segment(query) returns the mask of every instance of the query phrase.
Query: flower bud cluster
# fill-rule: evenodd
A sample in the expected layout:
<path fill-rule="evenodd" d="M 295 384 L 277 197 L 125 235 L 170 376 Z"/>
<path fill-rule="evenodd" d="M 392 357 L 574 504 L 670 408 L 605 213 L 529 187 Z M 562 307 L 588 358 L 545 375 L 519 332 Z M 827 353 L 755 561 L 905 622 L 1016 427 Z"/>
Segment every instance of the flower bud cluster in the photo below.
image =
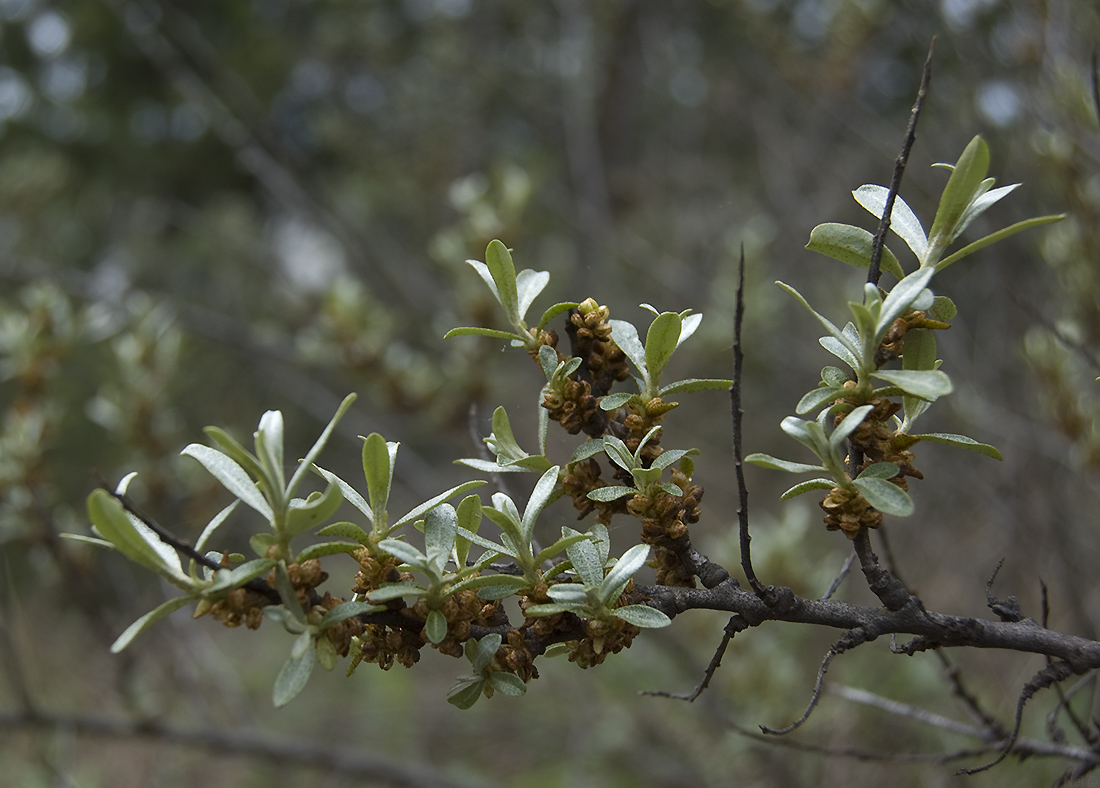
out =
<path fill-rule="evenodd" d="M 840 487 L 832 489 L 820 505 L 826 514 L 824 521 L 828 530 L 842 530 L 849 539 L 854 539 L 862 528 L 877 528 L 881 525 L 883 517 L 881 513 L 871 507 L 860 493 Z"/>
<path fill-rule="evenodd" d="M 457 658 L 463 656 L 463 642 L 470 637 L 471 625 L 476 624 L 485 625 L 496 613 L 499 607 L 499 602 L 488 602 L 480 598 L 475 590 L 467 589 L 456 594 L 445 600 L 439 608 L 448 622 L 448 631 L 446 637 L 435 646 L 440 652 Z M 426 621 L 430 611 L 427 601 L 419 598 L 413 606 L 402 611 L 403 615 L 421 622 Z M 422 644 L 428 644 L 428 637 L 422 631 Z"/>
<path fill-rule="evenodd" d="M 879 398 L 867 403 L 875 406 L 850 436 L 851 444 L 864 455 L 865 460 L 859 467 L 859 471 L 878 462 L 890 462 L 898 466 L 899 472 L 890 481 L 904 490 L 908 490 L 906 477 L 924 479 L 923 474 L 913 465 L 914 453 L 898 446 L 899 433 L 892 427 L 892 417 L 902 406 L 898 403 L 885 398 Z M 844 414 L 838 414 L 838 421 L 843 418 Z"/>
<path fill-rule="evenodd" d="M 627 507 L 628 512 L 642 521 L 641 543 L 654 545 L 654 561 L 656 565 L 656 582 L 660 585 L 694 587 L 694 572 L 684 565 L 680 557 L 689 540 L 688 525 L 698 522 L 701 516 L 700 503 L 703 493 L 702 486 L 691 484 L 691 479 L 680 469 L 672 469 L 670 481 L 685 492 L 680 497 L 658 489 L 651 495 L 637 494 L 628 500 Z"/>

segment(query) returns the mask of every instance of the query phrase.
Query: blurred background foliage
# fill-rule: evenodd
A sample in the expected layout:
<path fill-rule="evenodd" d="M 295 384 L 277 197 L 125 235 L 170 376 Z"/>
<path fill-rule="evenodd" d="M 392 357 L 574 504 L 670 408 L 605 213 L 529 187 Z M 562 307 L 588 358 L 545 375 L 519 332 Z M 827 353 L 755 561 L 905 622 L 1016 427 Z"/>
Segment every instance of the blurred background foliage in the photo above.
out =
<path fill-rule="evenodd" d="M 690 691 L 718 643 L 724 616 L 687 615 L 591 673 L 549 660 L 524 699 L 497 698 L 461 713 L 443 701 L 459 664 L 433 654 L 414 670 L 319 675 L 289 710 L 273 713 L 268 694 L 289 639 L 271 625 L 247 634 L 176 614 L 118 658 L 107 649 L 124 625 L 162 600 L 164 591 L 120 558 L 57 539 L 60 532 L 86 532 L 82 501 L 95 484 L 138 469 L 142 506 L 190 540 L 226 496 L 177 452 L 212 423 L 247 438 L 265 408 L 285 411 L 290 450 L 304 451 L 347 391 L 361 393 L 324 463 L 352 479 L 362 433 L 402 441 L 396 493 L 411 505 L 462 477 L 449 460 L 472 454 L 498 403 L 533 443 L 537 368 L 478 339 L 440 340 L 453 325 L 496 325 L 489 295 L 463 262 L 497 236 L 514 248 L 518 266 L 551 271 L 547 302 L 595 297 L 617 317 L 641 322 L 640 301 L 707 316 L 677 374 L 717 378 L 730 374 L 734 262 L 743 243 L 748 264 L 746 451 L 790 452 L 777 427 L 825 362 L 812 321 L 770 282 L 784 278 L 836 319 L 862 276 L 801 249 L 817 222 L 871 223 L 848 193 L 861 183 L 888 183 L 930 39 L 936 35 L 933 82 L 902 193 L 927 224 L 945 176 L 928 165 L 955 159 L 975 132 L 987 137 L 999 183 L 1026 182 L 983 221 L 996 228 L 1029 216 L 1067 211 L 1067 221 L 996 246 L 936 280 L 962 311 L 940 348 L 958 391 L 925 427 L 967 433 L 1002 449 L 1003 464 L 929 447 L 919 454 L 918 515 L 887 526 L 899 573 L 933 610 L 984 615 L 984 583 L 1004 556 L 996 590 L 1020 596 L 1026 614 L 1040 616 L 1039 576 L 1049 585 L 1051 627 L 1100 637 L 1095 526 L 1100 450 L 1094 377 L 1100 374 L 1100 148 L 1089 61 L 1100 40 L 1100 6 L 1081 0 L 629 0 L 508 3 L 483 0 L 172 2 L 165 0 L 0 0 L 0 523 L 4 738 L 0 766 L 12 785 L 407 785 L 387 768 L 418 766 L 469 784 L 650 786 L 954 784 L 951 765 L 828 757 L 759 743 L 738 731 L 786 724 L 802 712 L 832 633 L 775 624 L 737 637 L 711 689 L 696 704 L 637 696 L 637 690 Z M 775 501 L 787 478 L 750 469 L 757 574 L 819 596 L 842 568 L 849 545 L 823 530 L 815 508 Z M 737 566 L 727 402 L 720 394 L 696 394 L 667 420 L 666 446 L 703 448 L 696 477 L 708 490 L 695 540 L 714 559 Z M 133 720 L 328 746 L 382 763 L 373 772 L 221 753 L 168 736 L 99 738 L 70 727 L 11 726 L 22 711 Z M 827 695 L 797 743 L 870 752 L 948 753 L 980 744 L 917 721 Z M 967 721 L 935 654 L 900 660 L 877 643 L 835 661 L 830 679 Z M 1037 657 L 951 654 L 969 688 L 1006 722 Z M 1063 767 L 1037 758 L 970 779 L 974 785 L 1035 785 Z M 1046 701 L 1029 708 L 1025 733 L 1043 738 Z M 329 566 L 336 588 L 352 574 L 336 557 Z M 838 594 L 870 603 L 853 578 Z M 1086 719 L 1093 692 L 1078 694 Z"/>

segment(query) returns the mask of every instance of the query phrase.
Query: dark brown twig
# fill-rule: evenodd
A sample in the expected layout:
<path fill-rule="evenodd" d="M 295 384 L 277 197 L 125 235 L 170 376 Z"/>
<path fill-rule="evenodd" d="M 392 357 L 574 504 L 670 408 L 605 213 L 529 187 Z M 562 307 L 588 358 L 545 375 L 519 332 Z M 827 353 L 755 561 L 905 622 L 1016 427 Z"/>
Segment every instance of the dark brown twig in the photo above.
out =
<path fill-rule="evenodd" d="M 734 462 L 738 491 L 738 507 L 737 511 L 740 539 L 741 565 L 750 586 L 757 595 L 763 597 L 767 590 L 757 577 L 751 563 L 747 488 L 744 477 L 742 446 L 743 411 L 741 405 L 741 389 L 743 365 L 742 336 L 742 327 L 744 312 L 744 278 L 745 260 L 743 244 L 740 253 L 734 328 L 734 373 L 733 384 L 730 389 L 733 430 L 733 440 Z"/>
<path fill-rule="evenodd" d="M 930 82 L 932 57 L 935 41 L 933 36 L 923 69 L 919 90 L 914 104 L 901 151 L 896 161 L 881 220 L 873 241 L 867 281 L 877 286 L 881 273 L 880 268 L 881 258 L 887 232 L 890 228 L 892 209 L 898 193 L 911 149 L 914 143 L 917 123 Z"/>
<path fill-rule="evenodd" d="M 127 513 L 136 518 L 156 534 L 159 539 L 185 557 L 195 561 L 201 565 L 215 571 L 227 568 L 226 567 L 202 554 L 187 542 L 176 537 L 143 512 L 124 495 L 103 484 L 102 488 L 118 500 Z M 254 579 L 241 586 L 264 596 L 277 604 L 281 602 L 278 592 L 262 579 Z"/>

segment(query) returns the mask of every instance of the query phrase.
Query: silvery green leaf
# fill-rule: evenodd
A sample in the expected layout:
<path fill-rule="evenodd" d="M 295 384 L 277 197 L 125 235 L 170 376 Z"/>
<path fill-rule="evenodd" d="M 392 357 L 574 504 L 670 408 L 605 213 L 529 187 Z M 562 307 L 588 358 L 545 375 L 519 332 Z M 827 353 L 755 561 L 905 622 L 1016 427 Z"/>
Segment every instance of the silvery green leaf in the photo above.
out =
<path fill-rule="evenodd" d="M 576 542 L 565 550 L 575 570 L 585 584 L 589 586 L 597 586 L 602 582 L 604 575 L 604 562 L 600 560 L 599 548 L 591 542 L 586 539 Z M 562 526 L 562 537 L 577 536 L 584 536 L 572 528 Z"/>
<path fill-rule="evenodd" d="M 870 478 L 889 479 L 897 476 L 900 470 L 898 466 L 891 462 L 879 462 L 871 465 L 866 468 L 859 474 L 857 478 Z"/>
<path fill-rule="evenodd" d="M 781 500 L 787 500 L 801 494 L 814 490 L 830 490 L 837 486 L 836 482 L 830 479 L 818 478 L 799 483 L 791 487 L 779 496 Z"/>
<path fill-rule="evenodd" d="M 447 702 L 463 710 L 470 709 L 481 697 L 484 680 L 479 676 L 466 676 L 457 680 L 448 691 Z"/>
<path fill-rule="evenodd" d="M 469 259 L 465 261 L 478 273 L 489 288 L 499 303 L 500 298 L 494 278 L 487 265 L 477 260 Z"/>
<path fill-rule="evenodd" d="M 491 338 L 515 340 L 520 339 L 519 335 L 514 332 L 478 327 L 458 327 L 450 330 L 444 335 L 444 339 L 454 338 L 460 336 L 486 336 Z"/>
<path fill-rule="evenodd" d="M 283 707 L 298 694 L 306 685 L 316 662 L 316 656 L 311 633 L 305 632 L 299 636 L 292 649 L 292 655 L 283 666 L 276 679 L 273 690 L 273 702 L 276 707 Z"/>
<path fill-rule="evenodd" d="M 286 519 L 286 530 L 288 535 L 292 537 L 312 529 L 324 522 L 336 512 L 343 500 L 343 495 L 340 486 L 330 482 L 324 492 L 313 492 L 305 499 L 296 498 L 291 500 L 287 508 Z"/>
<path fill-rule="evenodd" d="M 778 286 L 793 297 L 823 325 L 829 333 L 846 348 L 854 356 L 858 357 L 860 353 L 859 345 L 847 336 L 829 320 L 814 310 L 806 300 L 798 291 L 782 282 L 776 281 Z"/>
<path fill-rule="evenodd" d="M 550 274 L 545 271 L 534 271 L 530 269 L 526 269 L 519 272 L 516 278 L 517 296 L 517 316 L 522 320 L 534 299 L 546 286 L 550 279 Z"/>
<path fill-rule="evenodd" d="M 848 393 L 847 390 L 841 387 L 822 387 L 810 391 L 805 394 L 796 406 L 796 413 L 801 414 L 809 413 L 824 405 L 844 396 Z"/>
<path fill-rule="evenodd" d="M 613 602 L 618 595 L 615 590 L 624 586 L 629 580 L 645 563 L 648 558 L 650 550 L 649 545 L 640 544 L 628 549 L 608 572 L 600 586 L 600 599 L 606 604 Z"/>
<path fill-rule="evenodd" d="M 797 440 L 816 454 L 820 452 L 822 448 L 819 444 L 819 438 L 810 430 L 813 423 L 794 417 L 786 417 L 780 424 L 782 431 L 791 437 Z"/>
<path fill-rule="evenodd" d="M 597 547 L 599 551 L 601 565 L 606 565 L 609 556 L 610 546 L 610 536 L 607 527 L 601 523 L 597 523 L 592 526 L 588 533 L 592 541 Z"/>
<path fill-rule="evenodd" d="M 663 612 L 645 605 L 635 604 L 617 608 L 611 611 L 612 615 L 638 627 L 647 628 L 658 628 L 670 625 L 672 620 Z"/>
<path fill-rule="evenodd" d="M 353 555 L 361 549 L 362 545 L 357 542 L 349 542 L 329 541 L 315 544 L 299 552 L 295 560 L 300 563 L 315 558 L 319 558 L 340 553 Z"/>
<path fill-rule="evenodd" d="M 852 266 L 869 268 L 874 235 L 865 229 L 846 224 L 832 223 L 823 223 L 812 229 L 810 239 L 805 248 Z M 904 276 L 904 272 L 892 251 L 884 245 L 880 262 L 880 268 L 900 279 Z"/>
<path fill-rule="evenodd" d="M 606 449 L 603 440 L 599 438 L 594 438 L 587 441 L 576 449 L 570 459 L 568 464 L 572 464 L 586 460 Z"/>
<path fill-rule="evenodd" d="M 121 496 L 126 495 L 130 483 L 138 476 L 138 472 L 131 472 L 123 476 L 116 487 L 115 491 L 116 495 Z"/>
<path fill-rule="evenodd" d="M 215 582 L 208 591 L 213 591 L 239 587 L 268 572 L 276 563 L 273 559 L 257 558 L 236 566 L 231 569 L 220 569 L 215 574 Z"/>
<path fill-rule="evenodd" d="M 362 463 L 369 496 L 372 523 L 383 522 L 391 487 L 394 467 L 399 444 L 395 442 L 387 442 L 379 433 L 373 433 L 363 439 Z"/>
<path fill-rule="evenodd" d="M 488 680 L 489 684 L 497 691 L 504 695 L 514 697 L 522 696 L 526 692 L 526 687 L 522 680 L 516 674 L 497 671 L 489 673 Z"/>
<path fill-rule="evenodd" d="M 967 207 L 957 225 L 957 234 L 961 234 L 975 218 L 1020 186 L 1022 184 L 1018 183 L 985 191 L 975 197 Z M 985 179 L 992 182 L 993 178 Z"/>
<path fill-rule="evenodd" d="M 531 617 L 540 617 L 569 612 L 577 612 L 582 611 L 586 606 L 578 603 L 558 602 L 533 605 L 528 607 L 524 614 Z"/>
<path fill-rule="evenodd" d="M 220 449 L 245 469 L 246 473 L 258 479 L 263 473 L 258 458 L 249 451 L 234 438 L 222 429 L 217 427 L 209 426 L 204 428 L 204 432 L 222 448 Z"/>
<path fill-rule="evenodd" d="M 638 490 L 634 488 L 630 487 L 614 485 L 610 486 L 601 487 L 591 491 L 586 496 L 591 500 L 607 503 L 627 495 L 637 494 Z"/>
<path fill-rule="evenodd" d="M 538 360 L 546 378 L 548 381 L 552 379 L 558 366 L 558 356 L 556 350 L 548 345 L 542 345 L 539 347 Z"/>
<path fill-rule="evenodd" d="M 362 545 L 367 545 L 369 542 L 369 535 L 363 528 L 356 524 L 349 522 L 338 522 L 326 526 L 318 531 L 318 535 L 325 536 L 340 536 L 354 539 Z"/>
<path fill-rule="evenodd" d="M 826 471 L 826 468 L 820 465 L 814 465 L 792 462 L 773 457 L 773 456 L 761 453 L 754 453 L 745 458 L 745 461 L 761 467 L 795 473 Z"/>
<path fill-rule="evenodd" d="M 448 629 L 448 622 L 441 610 L 434 609 L 429 612 L 425 623 L 424 632 L 428 639 L 433 644 L 438 644 L 446 637 Z"/>
<path fill-rule="evenodd" d="M 224 486 L 233 494 L 262 515 L 270 522 L 273 518 L 273 512 L 266 499 L 240 465 L 226 454 L 206 446 L 192 443 L 183 449 L 180 454 L 196 459 Z"/>
<path fill-rule="evenodd" d="M 505 554 L 515 558 L 515 554 L 505 546 L 500 544 L 495 543 L 475 532 L 469 530 L 464 527 L 460 526 L 457 529 L 457 536 L 473 544 L 475 544 L 488 550 Z"/>
<path fill-rule="evenodd" d="M 828 336 L 819 338 L 819 344 L 827 350 L 850 366 L 853 370 L 857 371 L 862 367 L 857 357 L 862 355 L 861 351 L 859 354 L 853 353 L 849 346 L 832 336 Z"/>
<path fill-rule="evenodd" d="M 343 498 L 363 514 L 373 525 L 373 513 L 370 506 L 364 498 L 349 484 L 333 473 L 313 464 L 314 470 L 326 480 L 330 483 L 335 484 L 340 488 Z"/>
<path fill-rule="evenodd" d="M 678 344 L 682 326 L 682 319 L 677 313 L 665 312 L 655 317 L 648 330 L 645 345 L 646 369 L 654 382 L 658 381 L 668 361 Z"/>
<path fill-rule="evenodd" d="M 887 330 L 897 318 L 909 311 L 913 302 L 927 286 L 935 271 L 933 268 L 925 268 L 917 271 L 907 276 L 896 284 L 883 303 L 875 331 L 875 339 L 873 344 L 877 345 Z"/>
<path fill-rule="evenodd" d="M 661 387 L 658 392 L 659 396 L 665 396 L 670 394 L 689 393 L 707 390 L 727 390 L 733 385 L 733 381 L 728 379 L 696 379 L 692 378 L 674 382 Z"/>
<path fill-rule="evenodd" d="M 385 584 L 369 592 L 368 600 L 372 602 L 384 602 L 403 597 L 418 597 L 427 594 L 427 589 L 420 585 L 413 582 L 400 582 L 389 584 Z"/>
<path fill-rule="evenodd" d="M 635 395 L 627 392 L 617 392 L 619 393 L 610 394 L 603 396 L 600 400 L 600 408 L 605 411 L 611 411 L 624 405 Z"/>
<path fill-rule="evenodd" d="M 281 411 L 266 411 L 261 417 L 258 428 L 254 435 L 256 455 L 259 458 L 274 486 L 277 486 L 280 495 L 285 488 L 285 480 L 283 474 L 283 456 L 284 424 Z"/>
<path fill-rule="evenodd" d="M 577 302 L 562 302 L 552 306 L 545 311 L 539 321 L 537 328 L 540 332 L 555 316 L 574 308 L 578 305 Z"/>
<path fill-rule="evenodd" d="M 915 508 L 911 499 L 900 487 L 880 478 L 857 478 L 852 482 L 871 506 L 885 514 L 896 516 L 908 516 L 912 514 Z"/>
<path fill-rule="evenodd" d="M 406 542 L 396 539 L 386 538 L 379 543 L 378 547 L 398 559 L 403 563 L 422 570 L 427 564 L 429 559 L 416 548 Z"/>
<path fill-rule="evenodd" d="M 371 604 L 367 601 L 352 600 L 341 603 L 328 610 L 321 619 L 318 625 L 319 630 L 323 630 L 345 620 L 359 615 L 377 612 L 385 610 L 384 606 Z"/>
<path fill-rule="evenodd" d="M 510 251 L 500 240 L 492 240 L 486 248 L 486 265 L 495 284 L 495 293 L 511 323 L 515 325 L 521 323 L 521 316 L 519 312 L 519 300 L 517 288 L 517 276 Z"/>
<path fill-rule="evenodd" d="M 455 463 L 486 473 L 492 474 L 503 473 L 520 473 L 529 472 L 530 469 L 521 464 L 517 463 L 506 465 L 501 465 L 494 460 L 491 461 L 474 458 L 464 458 L 455 461 Z"/>
<path fill-rule="evenodd" d="M 923 441 L 953 446 L 975 452 L 999 460 L 1003 459 L 1001 453 L 994 447 L 988 444 L 980 443 L 964 435 L 945 433 L 927 433 L 929 434 L 912 435 L 911 438 Z"/>
<path fill-rule="evenodd" d="M 607 321 L 611 327 L 613 340 L 630 360 L 642 375 L 644 379 L 648 381 L 648 371 L 646 367 L 646 351 L 640 339 L 636 328 L 630 322 L 612 319 Z"/>
<path fill-rule="evenodd" d="M 666 450 L 654 460 L 651 467 L 663 470 L 686 456 L 695 455 L 699 454 L 699 449 L 691 449 L 683 450 L 677 449 L 675 450 Z"/>
<path fill-rule="evenodd" d="M 502 643 L 502 636 L 496 633 L 492 633 L 475 642 L 473 649 L 467 648 L 467 655 L 475 672 L 480 673 L 486 669 L 495 658 L 496 654 Z"/>
<path fill-rule="evenodd" d="M 444 503 L 427 513 L 424 532 L 427 560 L 435 567 L 437 574 L 442 574 L 450 557 L 456 541 L 457 531 L 457 514 L 455 509 L 449 504 Z"/>
<path fill-rule="evenodd" d="M 590 541 L 590 537 L 586 534 L 581 534 L 577 532 L 573 531 L 574 535 L 562 538 L 542 550 L 535 558 L 534 564 L 539 565 L 549 560 L 564 550 L 566 550 L 576 543 L 584 541 Z M 597 547 L 597 555 L 599 555 L 599 547 Z M 546 580 L 546 574 L 542 577 Z"/>
<path fill-rule="evenodd" d="M 622 440 L 612 435 L 606 435 L 603 440 L 604 446 L 609 458 L 616 464 L 625 470 L 630 471 L 635 467 L 635 463 L 633 455 L 631 454 Z"/>
<path fill-rule="evenodd" d="M 549 586 L 547 592 L 548 596 L 555 601 L 561 603 L 587 603 L 588 597 L 585 587 L 577 583 L 559 583 Z"/>
<path fill-rule="evenodd" d="M 829 445 L 835 451 L 839 451 L 849 436 L 862 422 L 868 413 L 873 410 L 873 406 L 869 405 L 864 405 L 854 409 L 838 424 L 829 438 Z"/>
<path fill-rule="evenodd" d="M 124 649 L 139 635 L 155 623 L 190 602 L 191 598 L 186 595 L 168 600 L 153 610 L 141 617 L 132 624 L 115 640 L 110 649 L 112 653 L 119 653 Z"/>
<path fill-rule="evenodd" d="M 944 249 L 958 234 L 958 224 L 987 174 L 989 163 L 989 152 L 987 144 L 979 136 L 975 136 L 967 146 L 952 169 L 950 177 L 941 197 L 933 223 L 928 235 L 930 247 Z M 922 265 L 927 264 L 922 259 Z"/>
<path fill-rule="evenodd" d="M 923 260 L 927 252 L 928 240 L 922 225 L 910 207 L 899 195 L 895 195 L 895 199 L 891 213 L 890 227 L 912 250 L 918 261 Z M 863 185 L 853 192 L 856 201 L 878 219 L 882 218 L 889 192 L 885 187 L 874 185 Z"/>
<path fill-rule="evenodd" d="M 682 322 L 681 331 L 677 343 L 677 348 L 691 336 L 695 333 L 701 323 L 703 317 L 701 313 L 693 314 L 689 314 L 681 313 Z"/>
<path fill-rule="evenodd" d="M 536 484 L 530 496 L 521 521 L 521 529 L 526 541 L 530 542 L 533 533 L 536 520 L 542 511 L 552 500 L 557 487 L 560 467 L 555 465 L 546 471 Z"/>
<path fill-rule="evenodd" d="M 941 270 L 963 258 L 985 247 L 1024 230 L 1051 223 L 1060 221 L 1065 218 L 1065 214 L 1059 214 L 1033 218 L 1019 222 L 988 235 L 966 246 L 937 263 L 936 270 Z"/>
<path fill-rule="evenodd" d="M 952 383 L 946 374 L 937 370 L 879 370 L 872 373 L 873 377 L 884 380 L 902 389 L 911 395 L 931 401 L 948 394 L 952 391 Z"/>
<path fill-rule="evenodd" d="M 188 589 L 191 585 L 190 577 L 184 574 L 178 557 L 173 548 L 163 542 L 142 522 L 128 513 L 119 500 L 103 489 L 97 489 L 90 494 L 87 501 L 87 511 L 96 533 L 110 542 L 128 558 L 162 575 L 178 586 Z"/>

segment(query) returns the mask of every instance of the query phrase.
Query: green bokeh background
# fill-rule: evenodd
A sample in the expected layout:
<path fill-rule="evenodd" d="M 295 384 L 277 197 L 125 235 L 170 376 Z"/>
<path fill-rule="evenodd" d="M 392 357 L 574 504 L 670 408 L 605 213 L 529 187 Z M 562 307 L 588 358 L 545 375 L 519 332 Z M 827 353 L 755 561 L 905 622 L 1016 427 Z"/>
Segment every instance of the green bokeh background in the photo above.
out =
<path fill-rule="evenodd" d="M 116 657 L 108 646 L 129 622 L 164 599 L 165 589 L 118 557 L 58 539 L 60 532 L 87 533 L 82 501 L 97 483 L 138 469 L 135 496 L 182 537 L 193 539 L 228 496 L 178 451 L 213 423 L 247 439 L 264 409 L 284 411 L 290 453 L 303 454 L 346 392 L 360 393 L 323 463 L 355 479 L 360 436 L 375 431 L 401 443 L 394 497 L 406 508 L 467 477 L 450 460 L 474 454 L 496 404 L 507 405 L 520 439 L 534 443 L 538 368 L 484 339 L 440 339 L 454 325 L 498 325 L 490 297 L 464 261 L 497 237 L 513 248 L 518 266 L 550 271 L 552 283 L 536 307 L 590 296 L 643 327 L 642 303 L 704 312 L 702 329 L 676 356 L 670 375 L 719 378 L 730 375 L 735 262 L 743 244 L 747 263 L 745 449 L 795 458 L 800 449 L 777 429 L 826 362 L 813 320 L 771 283 L 782 278 L 838 321 L 862 274 L 802 250 L 812 226 L 828 220 L 873 225 L 848 193 L 862 183 L 888 183 L 930 41 L 936 37 L 932 84 L 902 193 L 928 226 L 945 175 L 929 164 L 954 160 L 976 132 L 988 139 L 997 183 L 1025 183 L 973 226 L 969 238 L 1031 216 L 1067 211 L 1069 219 L 988 249 L 936 279 L 961 312 L 939 349 L 958 392 L 927 416 L 924 429 L 965 433 L 1002 449 L 1002 464 L 935 446 L 920 451 L 915 516 L 886 526 L 900 573 L 933 610 L 984 616 L 985 583 L 1003 556 L 996 590 L 1041 615 L 1040 578 L 1047 584 L 1052 628 L 1098 637 L 1096 355 L 1100 332 L 1100 143 L 1089 66 L 1100 37 L 1100 9 L 1085 0 L 785 0 L 492 2 L 487 0 L 172 2 L 165 0 L 0 0 L 0 460 L 1 772 L 11 786 L 388 785 L 386 774 L 186 746 L 170 736 L 95 737 L 82 728 L 11 724 L 24 710 L 95 720 L 153 720 L 176 731 L 225 730 L 228 750 L 243 737 L 332 750 L 485 786 L 960 785 L 936 756 L 980 746 L 971 738 L 830 694 L 792 742 L 839 751 L 928 754 L 930 758 L 884 762 L 808 753 L 745 737 L 760 724 L 781 728 L 802 713 L 833 633 L 773 623 L 737 636 L 710 690 L 695 704 L 638 695 L 640 690 L 690 691 L 721 638 L 722 615 L 686 615 L 590 672 L 547 659 L 524 699 L 496 698 L 460 713 L 444 697 L 461 664 L 430 652 L 414 670 L 319 673 L 289 708 L 272 711 L 269 690 L 291 640 L 270 623 L 254 634 L 175 614 Z M 812 500 L 779 505 L 786 476 L 749 469 L 757 574 L 808 596 L 823 593 L 844 564 L 849 544 L 824 530 Z M 708 490 L 694 540 L 714 560 L 737 566 L 728 400 L 714 392 L 692 395 L 666 420 L 666 447 L 700 447 L 696 479 Z M 835 661 L 828 685 L 859 688 L 971 724 L 935 654 L 901 659 L 877 642 Z M 1014 654 L 950 654 L 988 711 L 1009 725 L 1019 690 L 1043 661 Z M 1036 757 L 969 779 L 968 785 L 1029 786 L 1051 781 L 1066 764 Z M 1043 696 L 1028 707 L 1024 733 L 1045 740 Z M 337 595 L 352 577 L 352 563 L 336 556 L 328 566 Z M 249 524 L 243 514 L 226 532 L 232 548 L 245 547 Z M 547 529 L 574 522 L 565 503 L 548 511 Z M 839 596 L 872 603 L 852 577 Z M 1074 708 L 1090 717 L 1091 685 Z M 612 535 L 621 549 L 635 539 L 624 527 Z"/>

